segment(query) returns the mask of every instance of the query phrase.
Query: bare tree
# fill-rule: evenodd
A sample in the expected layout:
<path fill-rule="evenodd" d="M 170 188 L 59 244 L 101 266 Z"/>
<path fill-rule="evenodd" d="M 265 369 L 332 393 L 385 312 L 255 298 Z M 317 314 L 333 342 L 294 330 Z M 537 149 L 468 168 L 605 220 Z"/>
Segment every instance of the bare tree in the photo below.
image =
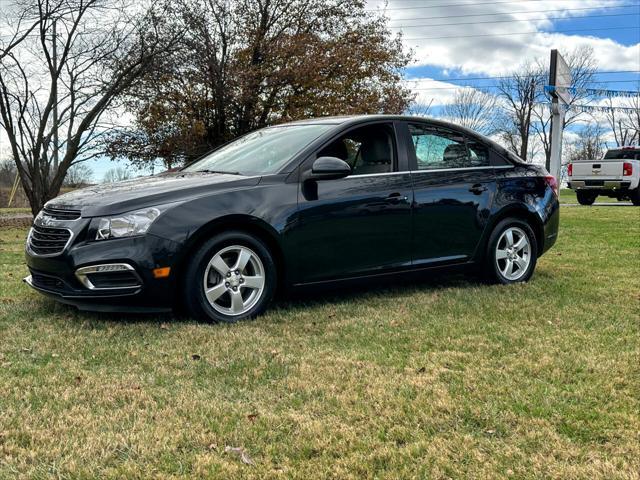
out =
<path fill-rule="evenodd" d="M 604 128 L 595 120 L 586 124 L 581 128 L 576 130 L 577 139 L 567 145 L 567 158 L 571 161 L 590 159 L 600 159 L 604 155 L 605 149 Z"/>
<path fill-rule="evenodd" d="M 17 173 L 17 171 L 14 162 L 11 160 L 0 160 L 0 187 L 6 188 L 10 188 L 13 186 Z"/>
<path fill-rule="evenodd" d="M 617 146 L 624 146 L 633 144 L 640 141 L 640 96 L 630 98 L 618 105 L 615 104 L 612 98 L 607 99 L 608 110 L 605 114 L 606 121 L 613 132 L 614 138 Z M 619 110 L 615 107 L 622 107 L 631 110 Z"/>
<path fill-rule="evenodd" d="M 571 69 L 572 77 L 572 85 L 575 89 L 570 95 L 569 106 L 588 101 L 591 96 L 586 90 L 593 81 L 597 67 L 597 62 L 593 50 L 590 46 L 582 46 L 563 56 Z M 550 170 L 551 146 L 551 123 L 552 113 L 548 101 L 536 106 L 532 112 L 534 120 L 531 125 L 542 145 L 544 151 L 546 168 Z M 578 110 L 569 109 L 565 116 L 563 130 L 580 119 L 585 114 Z M 539 59 L 538 66 L 541 76 L 539 83 L 544 86 L 549 75 L 549 66 Z"/>
<path fill-rule="evenodd" d="M 496 96 L 471 88 L 464 88 L 456 91 L 453 98 L 452 102 L 444 106 L 443 111 L 443 115 L 452 121 L 473 130 L 486 135 L 490 135 L 495 132 Z"/>
<path fill-rule="evenodd" d="M 105 113 L 116 108 L 118 99 L 178 42 L 178 34 L 162 36 L 158 34 L 162 22 L 157 8 L 127 0 L 16 0 L 12 7 L 18 19 L 8 42 L 0 43 L 0 125 L 7 133 L 10 149 L 33 213 L 37 213 L 47 201 L 57 195 L 68 170 L 74 163 L 98 155 L 96 141 L 109 127 L 104 121 Z"/>
<path fill-rule="evenodd" d="M 74 163 L 67 171 L 63 184 L 68 187 L 77 188 L 88 184 L 92 182 L 94 173 L 92 169 L 85 163 Z"/>
<path fill-rule="evenodd" d="M 435 99 L 431 98 L 428 103 L 421 101 L 413 101 L 407 109 L 405 113 L 408 115 L 415 116 L 425 117 L 430 115 L 432 106 L 434 100 Z"/>
<path fill-rule="evenodd" d="M 105 174 L 103 178 L 103 183 L 112 183 L 127 180 L 132 177 L 131 173 L 125 168 L 121 167 L 115 167 L 108 170 Z"/>
<path fill-rule="evenodd" d="M 531 64 L 524 64 L 519 70 L 510 76 L 500 80 L 498 90 L 501 102 L 500 106 L 502 113 L 498 128 L 501 137 L 509 149 L 526 162 L 528 158 L 531 128 L 533 111 L 542 94 L 542 85 L 544 85 L 539 67 Z"/>

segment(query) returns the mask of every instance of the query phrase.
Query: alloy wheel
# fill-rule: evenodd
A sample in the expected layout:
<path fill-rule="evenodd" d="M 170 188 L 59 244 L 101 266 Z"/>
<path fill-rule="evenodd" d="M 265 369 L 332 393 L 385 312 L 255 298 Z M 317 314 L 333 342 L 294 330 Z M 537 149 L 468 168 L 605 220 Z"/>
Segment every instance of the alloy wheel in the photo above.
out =
<path fill-rule="evenodd" d="M 247 247 L 239 245 L 233 245 L 224 248 L 216 253 L 210 260 L 204 273 L 203 284 L 205 296 L 211 307 L 221 314 L 232 316 L 243 315 L 253 308 L 260 299 L 265 289 L 265 272 L 262 261 L 256 253 Z"/>
<path fill-rule="evenodd" d="M 531 245 L 527 234 L 521 229 L 517 227 L 509 227 L 503 232 L 498 241 L 496 246 L 495 259 L 498 269 L 503 277 L 511 281 L 516 281 L 524 276 L 531 262 Z"/>

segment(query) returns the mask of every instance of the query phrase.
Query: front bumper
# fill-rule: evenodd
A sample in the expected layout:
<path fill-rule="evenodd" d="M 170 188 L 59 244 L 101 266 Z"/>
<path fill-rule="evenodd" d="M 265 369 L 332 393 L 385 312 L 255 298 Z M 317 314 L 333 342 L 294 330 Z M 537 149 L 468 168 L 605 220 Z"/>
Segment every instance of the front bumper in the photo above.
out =
<path fill-rule="evenodd" d="M 180 245 L 175 242 L 150 234 L 140 236 L 99 241 L 83 241 L 70 245 L 61 255 L 51 256 L 39 256 L 26 249 L 26 262 L 31 274 L 24 281 L 34 289 L 63 303 L 74 305 L 83 310 L 106 311 L 150 311 L 154 312 L 171 310 L 175 302 L 177 281 L 171 276 L 163 278 L 154 278 L 153 269 L 175 266 Z M 139 281 L 134 286 L 114 288 L 89 288 L 80 276 L 75 275 L 78 269 L 98 264 L 102 265 L 117 264 L 126 264 L 132 267 Z"/>

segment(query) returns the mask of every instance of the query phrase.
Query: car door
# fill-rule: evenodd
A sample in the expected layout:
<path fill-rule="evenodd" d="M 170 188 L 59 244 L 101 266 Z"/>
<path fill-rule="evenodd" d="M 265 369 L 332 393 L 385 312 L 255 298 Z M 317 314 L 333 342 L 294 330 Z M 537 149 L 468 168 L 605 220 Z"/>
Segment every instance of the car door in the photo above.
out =
<path fill-rule="evenodd" d="M 418 266 L 428 264 L 465 262 L 473 256 L 488 219 L 491 199 L 495 190 L 494 171 L 490 164 L 489 148 L 479 141 L 453 129 L 420 122 L 406 122 L 403 132 L 407 135 L 408 155 L 414 192 L 413 211 L 413 233 L 412 246 L 413 264 Z"/>
<path fill-rule="evenodd" d="M 301 178 L 299 191 L 297 220 L 287 235 L 289 244 L 295 249 L 295 283 L 307 283 L 331 279 L 373 274 L 411 265 L 411 177 L 407 167 L 406 147 L 399 151 L 394 122 L 379 122 L 353 128 L 339 135 L 322 147 L 301 166 Z M 313 161 L 322 156 L 332 156 L 344 160 L 352 166 L 352 173 L 344 178 L 328 180 L 305 179 L 304 171 L 310 171 Z"/>

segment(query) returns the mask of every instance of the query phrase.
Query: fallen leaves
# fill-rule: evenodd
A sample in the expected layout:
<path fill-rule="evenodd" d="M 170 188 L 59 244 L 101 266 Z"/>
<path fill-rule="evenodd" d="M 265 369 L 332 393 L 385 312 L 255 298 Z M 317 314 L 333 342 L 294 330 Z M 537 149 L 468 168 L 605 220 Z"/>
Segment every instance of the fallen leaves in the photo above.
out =
<path fill-rule="evenodd" d="M 255 462 L 251 458 L 242 448 L 238 447 L 225 446 L 224 452 L 233 455 L 239 459 L 243 463 L 248 465 L 255 466 Z"/>

